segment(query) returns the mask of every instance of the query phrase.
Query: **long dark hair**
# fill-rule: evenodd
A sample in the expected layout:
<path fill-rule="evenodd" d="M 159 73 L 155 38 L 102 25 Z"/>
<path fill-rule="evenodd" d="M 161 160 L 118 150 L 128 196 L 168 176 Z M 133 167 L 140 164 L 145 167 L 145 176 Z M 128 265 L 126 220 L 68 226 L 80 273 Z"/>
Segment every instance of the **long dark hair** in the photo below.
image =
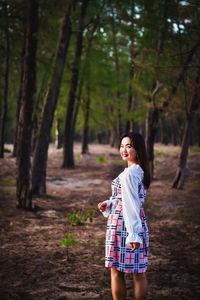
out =
<path fill-rule="evenodd" d="M 143 138 L 141 134 L 131 132 L 130 133 L 124 134 L 120 139 L 120 144 L 121 146 L 122 139 L 126 137 L 129 137 L 131 141 L 131 146 L 133 146 L 136 151 L 136 156 L 137 162 L 143 170 L 144 172 L 144 177 L 143 182 L 146 189 L 148 189 L 150 185 L 151 178 L 150 175 L 149 162 L 147 153 L 144 139 Z"/>

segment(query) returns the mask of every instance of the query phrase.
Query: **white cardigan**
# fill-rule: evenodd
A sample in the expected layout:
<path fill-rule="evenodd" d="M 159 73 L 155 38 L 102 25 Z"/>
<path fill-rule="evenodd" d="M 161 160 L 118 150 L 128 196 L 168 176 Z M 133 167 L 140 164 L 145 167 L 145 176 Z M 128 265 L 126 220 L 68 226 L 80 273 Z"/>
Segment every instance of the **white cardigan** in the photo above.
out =
<path fill-rule="evenodd" d="M 139 234 L 142 230 L 142 224 L 140 216 L 140 202 L 138 192 L 138 185 L 142 182 L 144 173 L 141 167 L 137 164 L 134 164 L 127 168 L 119 175 L 121 186 L 122 199 L 123 213 L 125 224 L 128 234 L 126 240 L 126 244 L 137 242 L 142 244 L 142 240 Z M 103 201 L 107 203 L 106 211 L 102 213 L 107 218 L 111 210 L 112 196 L 110 199 L 105 201 Z"/>

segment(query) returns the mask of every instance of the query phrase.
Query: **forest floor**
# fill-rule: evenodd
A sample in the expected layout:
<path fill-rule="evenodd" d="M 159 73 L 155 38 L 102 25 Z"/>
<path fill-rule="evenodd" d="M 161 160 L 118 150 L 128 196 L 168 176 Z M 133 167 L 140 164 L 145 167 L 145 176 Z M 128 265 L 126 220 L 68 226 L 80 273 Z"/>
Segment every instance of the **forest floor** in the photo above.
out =
<path fill-rule="evenodd" d="M 110 281 L 110 271 L 104 267 L 104 248 L 106 224 L 106 220 L 97 210 L 98 202 L 108 199 L 111 193 L 110 187 L 112 179 L 124 168 L 117 150 L 105 145 L 90 144 L 90 154 L 82 156 L 80 154 L 80 144 L 75 144 L 75 158 L 76 168 L 70 170 L 62 169 L 62 150 L 57 150 L 54 146 L 50 146 L 47 173 L 47 195 L 42 197 L 35 197 L 34 201 L 39 208 L 37 212 L 33 212 L 16 209 L 15 183 L 16 175 L 16 165 L 15 160 L 10 153 L 5 153 L 5 158 L 0 160 L 0 300 L 18 300 L 22 299 L 31 300 L 69 300 L 94 299 L 111 300 Z M 147 275 L 149 286 L 149 299 L 155 300 L 162 299 L 178 300 L 182 299 L 193 300 L 200 299 L 200 234 L 200 153 L 189 153 L 187 171 L 184 190 L 177 190 L 171 188 L 176 169 L 179 147 L 156 144 L 155 171 L 155 178 L 147 194 L 145 208 L 150 234 L 150 242 L 149 265 Z M 74 210 L 94 212 L 92 222 L 87 221 L 81 226 L 71 226 L 66 216 L 72 214 Z M 71 235 L 80 245 L 80 249 L 71 243 L 68 250 L 68 258 L 66 248 L 58 243 L 64 239 L 63 234 Z M 127 300 L 133 299 L 133 290 L 131 276 L 127 274 Z M 106 161 L 101 163 L 97 160 L 99 156 L 103 156 Z"/>

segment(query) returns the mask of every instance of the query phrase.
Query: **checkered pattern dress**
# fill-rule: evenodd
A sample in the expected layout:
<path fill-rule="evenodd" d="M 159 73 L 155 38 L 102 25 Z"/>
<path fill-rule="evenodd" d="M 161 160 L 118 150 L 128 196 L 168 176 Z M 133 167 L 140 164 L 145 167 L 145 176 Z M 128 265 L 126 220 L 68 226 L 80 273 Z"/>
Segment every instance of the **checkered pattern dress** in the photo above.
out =
<path fill-rule="evenodd" d="M 123 215 L 122 200 L 120 180 L 118 176 L 112 183 L 112 198 L 111 211 L 108 218 L 106 235 L 105 256 L 105 266 L 108 268 L 115 268 L 121 272 L 130 273 L 141 273 L 146 272 L 148 263 L 148 247 L 149 243 L 148 230 L 147 224 L 144 212 L 142 206 L 144 202 L 146 192 L 142 183 L 139 184 L 138 189 L 138 193 L 141 207 L 140 208 L 140 215 L 142 223 L 142 230 L 139 234 L 143 241 L 143 243 L 140 248 L 132 252 L 130 247 L 126 243 L 126 238 L 128 234 L 126 229 L 124 220 Z"/>

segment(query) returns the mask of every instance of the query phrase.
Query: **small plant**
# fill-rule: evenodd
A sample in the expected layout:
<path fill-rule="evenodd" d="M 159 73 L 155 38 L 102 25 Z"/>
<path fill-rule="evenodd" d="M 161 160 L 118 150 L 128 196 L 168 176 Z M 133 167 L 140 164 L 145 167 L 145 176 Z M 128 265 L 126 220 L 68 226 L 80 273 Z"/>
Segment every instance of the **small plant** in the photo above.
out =
<path fill-rule="evenodd" d="M 91 224 L 93 222 L 93 218 L 95 211 L 93 210 L 87 210 L 83 212 L 79 211 L 79 210 L 77 211 L 73 210 L 73 213 L 69 215 L 65 218 L 65 220 L 69 220 L 71 226 L 77 226 L 75 225 L 82 226 L 84 225 L 84 222 L 90 221 Z"/>
<path fill-rule="evenodd" d="M 10 186 L 15 185 L 16 181 L 15 179 L 7 179 L 9 180 L 4 180 L 0 181 L 0 185 L 5 186 Z"/>
<path fill-rule="evenodd" d="M 81 155 L 79 154 L 77 154 L 76 158 L 77 156 L 77 160 L 80 160 L 81 159 Z"/>
<path fill-rule="evenodd" d="M 199 153 L 200 151 L 200 147 L 193 147 L 195 148 L 190 148 L 190 152 L 193 153 Z"/>
<path fill-rule="evenodd" d="M 104 164 L 106 160 L 105 159 L 103 156 L 99 156 L 97 159 L 98 162 L 102 164 Z"/>
<path fill-rule="evenodd" d="M 90 224 L 91 223 L 93 222 L 93 218 L 95 211 L 94 210 L 86 210 L 83 214 L 83 218 L 85 222 L 89 220 Z"/>
<path fill-rule="evenodd" d="M 66 247 L 67 251 L 67 258 L 69 258 L 69 246 L 72 245 L 76 246 L 79 250 L 80 249 L 80 245 L 75 239 L 73 235 L 74 234 L 70 234 L 68 235 L 64 234 L 65 239 L 58 244 L 60 245 L 64 245 Z"/>
<path fill-rule="evenodd" d="M 7 148 L 4 148 L 3 152 L 4 150 L 4 153 L 11 153 L 11 150 Z"/>
<path fill-rule="evenodd" d="M 82 226 L 83 224 L 81 214 L 81 213 L 82 212 L 78 211 L 73 210 L 73 213 L 67 216 L 65 220 L 67 220 L 67 218 L 70 222 L 71 227 L 72 226 L 77 226 L 75 225 Z"/>
<path fill-rule="evenodd" d="M 154 150 L 154 155 L 159 156 L 168 157 L 169 156 L 167 152 L 158 150 Z"/>

